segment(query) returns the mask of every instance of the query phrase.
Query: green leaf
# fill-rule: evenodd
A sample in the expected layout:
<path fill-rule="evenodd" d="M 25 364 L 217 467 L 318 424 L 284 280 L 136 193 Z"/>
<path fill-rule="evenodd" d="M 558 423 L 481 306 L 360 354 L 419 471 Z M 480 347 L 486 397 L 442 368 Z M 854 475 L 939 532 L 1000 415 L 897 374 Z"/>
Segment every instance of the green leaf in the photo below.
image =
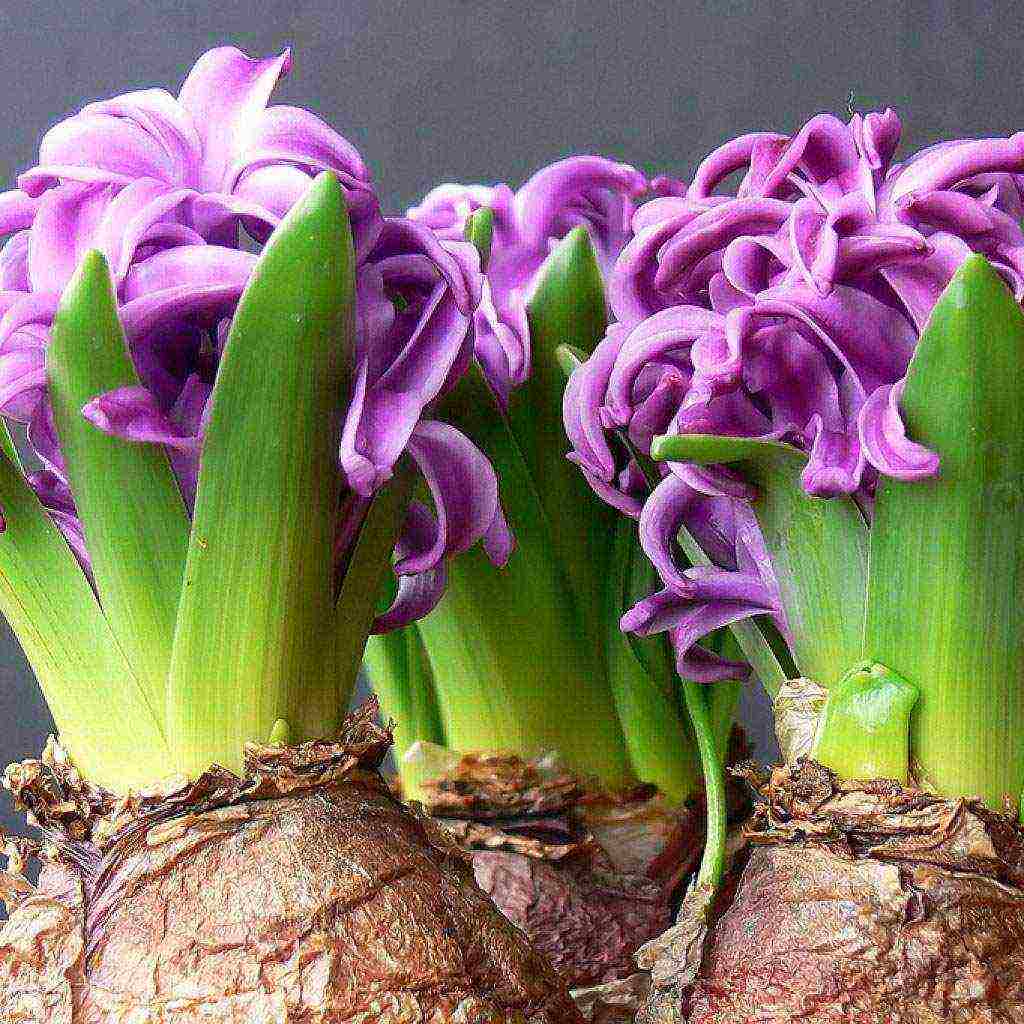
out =
<path fill-rule="evenodd" d="M 503 507 L 517 540 L 507 567 L 498 572 L 477 549 L 451 562 L 447 592 L 439 605 L 418 627 L 435 671 L 446 738 L 453 748 L 467 750 L 499 747 L 530 756 L 555 748 L 572 767 L 597 776 L 613 788 L 633 781 L 604 662 L 604 600 L 614 514 L 594 497 L 582 476 L 567 460 L 561 410 L 564 380 L 554 352 L 564 339 L 593 349 L 604 332 L 606 314 L 603 284 L 586 232 L 580 228 L 560 244 L 544 266 L 529 308 L 532 354 L 531 378 L 510 395 L 507 417 L 476 366 L 442 402 L 439 416 L 461 428 L 487 455 L 498 472 Z M 564 717 L 550 715 L 550 694 L 558 691 L 574 713 Z M 524 647 L 532 652 L 532 659 L 523 659 Z"/>
<path fill-rule="evenodd" d="M 508 749 L 529 757 L 556 749 L 570 766 L 601 778 L 608 786 L 619 787 L 632 781 L 623 734 L 617 718 L 603 658 L 604 573 L 591 566 L 594 601 L 585 618 L 570 583 L 563 550 L 554 545 L 554 529 L 523 452 L 496 404 L 479 368 L 474 366 L 440 405 L 439 417 L 460 427 L 485 452 L 497 471 L 503 508 L 515 534 L 516 546 L 506 567 L 497 570 L 478 547 L 450 562 L 447 590 L 438 607 L 418 624 L 435 676 L 447 743 L 456 750 Z M 584 491 L 575 498 L 590 517 L 587 528 L 603 520 L 605 512 L 583 482 Z M 551 694 L 556 692 L 572 712 L 563 716 L 551 714 Z"/>
<path fill-rule="evenodd" d="M 919 696 L 918 688 L 881 665 L 865 662 L 852 670 L 830 690 L 813 750 L 813 758 L 846 779 L 895 779 L 905 784 L 908 780 L 910 714 Z"/>
<path fill-rule="evenodd" d="M 7 527 L 0 535 L 0 610 L 14 631 L 39 682 L 56 723 L 63 744 L 87 780 L 119 793 L 154 783 L 173 771 L 157 712 L 127 662 L 98 605 L 84 573 L 66 543 L 7 454 L 0 455 L 0 501 Z"/>
<path fill-rule="evenodd" d="M 264 742 L 277 718 L 287 719 L 298 741 L 326 732 L 337 718 L 332 554 L 339 499 L 338 449 L 341 412 L 348 391 L 354 341 L 354 258 L 349 222 L 341 187 L 332 173 L 321 174 L 272 235 L 239 302 L 218 372 L 206 433 L 171 668 L 169 695 L 169 738 L 181 771 L 194 776 L 214 762 L 238 769 L 245 741 Z"/>
<path fill-rule="evenodd" d="M 594 641 L 600 643 L 603 591 L 610 565 L 611 539 L 617 514 L 594 496 L 580 471 L 566 459 L 569 446 L 564 431 L 562 411 L 565 377 L 557 352 L 564 344 L 590 354 L 603 337 L 607 324 L 607 308 L 602 275 L 589 236 L 584 227 L 576 227 L 555 247 L 540 271 L 528 309 L 531 344 L 531 373 L 525 384 L 513 392 L 509 404 L 509 424 L 550 524 L 553 548 L 565 569 L 585 623 L 597 623 Z"/>
<path fill-rule="evenodd" d="M 162 446 L 134 443 L 105 434 L 82 417 L 81 409 L 93 397 L 123 386 L 139 384 L 118 316 L 115 294 L 105 258 L 95 250 L 85 256 L 63 294 L 47 352 L 47 374 L 56 428 L 90 557 L 96 585 L 106 618 L 135 672 L 162 717 L 176 619 L 188 542 L 189 524 L 181 493 Z"/>
<path fill-rule="evenodd" d="M 972 256 L 962 265 L 933 311 L 908 370 L 901 406 L 909 437 L 941 455 L 939 476 L 907 483 L 884 476 L 878 486 L 871 540 L 870 582 L 864 645 L 865 656 L 887 665 L 920 688 L 922 696 L 912 718 L 912 753 L 918 775 L 944 795 L 980 795 L 992 808 L 1004 809 L 1004 798 L 1015 804 L 1024 788 L 1024 396 L 1024 318 L 1004 283 L 982 256 Z"/>
<path fill-rule="evenodd" d="M 744 474 L 759 490 L 753 507 L 772 559 L 792 639 L 792 651 L 800 673 L 828 687 L 838 682 L 861 657 L 863 615 L 867 581 L 868 535 L 863 516 L 850 498 L 820 499 L 805 494 L 800 478 L 806 457 L 792 446 L 752 439 L 699 435 L 675 435 L 656 438 L 651 451 L 656 459 L 698 463 L 739 463 Z"/>
<path fill-rule="evenodd" d="M 609 576 L 606 643 L 609 678 L 633 767 L 639 780 L 655 785 L 674 802 L 681 803 L 701 793 L 703 782 L 700 762 L 684 708 L 679 681 L 667 635 L 648 638 L 625 636 L 618 625 L 624 610 L 659 587 L 657 573 L 640 548 L 633 520 L 622 519 L 615 530 L 613 569 Z"/>
<path fill-rule="evenodd" d="M 782 442 L 724 435 L 686 434 L 682 435 L 660 435 L 653 438 L 650 457 L 656 461 L 684 461 L 700 465 L 723 464 L 761 460 L 773 456 L 787 456 L 795 462 L 806 458 L 797 448 Z"/>
<path fill-rule="evenodd" d="M 489 262 L 493 237 L 493 211 L 489 208 L 484 207 L 476 210 L 467 219 L 464 232 L 466 240 L 472 243 L 476 248 L 480 257 L 481 270 L 485 273 Z"/>

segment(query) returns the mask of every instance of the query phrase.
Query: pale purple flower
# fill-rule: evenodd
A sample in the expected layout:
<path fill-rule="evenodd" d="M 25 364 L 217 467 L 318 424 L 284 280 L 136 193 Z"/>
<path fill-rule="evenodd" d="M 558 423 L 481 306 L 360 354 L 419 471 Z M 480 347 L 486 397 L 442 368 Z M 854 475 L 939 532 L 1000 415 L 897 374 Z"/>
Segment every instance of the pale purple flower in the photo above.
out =
<path fill-rule="evenodd" d="M 476 209 L 489 208 L 493 214 L 493 239 L 482 300 L 475 314 L 476 355 L 496 396 L 502 401 L 530 375 L 530 344 L 527 308 L 539 270 L 553 247 L 576 226 L 583 225 L 588 231 L 603 271 L 608 274 L 631 235 L 631 223 L 636 199 L 647 190 L 645 178 L 637 169 L 599 156 L 568 157 L 537 172 L 515 193 L 504 183 L 495 186 L 444 184 L 428 193 L 421 204 L 408 210 L 409 217 L 432 228 L 442 239 L 462 239 L 467 219 Z"/>
<path fill-rule="evenodd" d="M 807 492 L 824 497 L 853 493 L 867 510 L 877 473 L 911 481 L 938 472 L 939 457 L 908 438 L 898 409 L 903 377 L 927 317 L 961 262 L 974 251 L 985 254 L 1020 300 L 1024 299 L 1024 133 L 1008 138 L 940 143 L 901 163 L 893 162 L 901 131 L 898 116 L 890 110 L 842 120 L 826 114 L 814 117 L 793 137 L 767 133 L 746 135 L 715 150 L 698 168 L 689 184 L 663 177 L 652 184 L 659 196 L 639 208 L 633 220 L 634 235 L 611 272 L 609 295 L 616 322 L 592 357 L 574 374 L 566 394 L 565 421 L 575 460 L 599 495 L 640 520 L 642 541 L 665 586 L 626 615 L 624 628 L 646 632 L 672 630 L 684 653 L 705 632 L 746 615 L 771 614 L 785 633 L 778 593 L 740 478 L 725 468 L 660 463 L 654 494 L 615 434 L 646 452 L 657 433 L 715 433 L 788 441 L 809 455 L 802 479 Z M 710 497 L 733 506 L 743 524 L 731 551 L 707 542 Z M 698 538 L 716 569 L 674 569 L 674 535 L 683 524 Z"/>
<path fill-rule="evenodd" d="M 827 113 L 813 118 L 793 137 L 763 133 L 748 135 L 720 147 L 701 164 L 689 186 L 664 178 L 654 184 L 663 195 L 640 208 L 634 220 L 635 235 L 615 267 L 610 283 L 611 303 L 618 320 L 633 324 L 667 308 L 700 310 L 709 315 L 704 329 L 671 350 L 688 378 L 679 421 L 669 429 L 695 430 L 695 415 L 727 432 L 786 438 L 810 453 L 804 486 L 821 496 L 855 492 L 878 472 L 909 479 L 938 469 L 938 460 L 906 439 L 889 395 L 903 374 L 929 313 L 956 269 L 972 251 L 985 254 L 1020 299 L 1024 298 L 1024 234 L 1020 222 L 1024 176 L 1024 134 L 1005 139 L 947 142 L 929 148 L 903 163 L 893 163 L 900 134 L 899 118 L 890 110 L 842 121 Z M 628 423 L 631 378 L 619 369 L 606 413 L 619 426 Z M 735 191 L 721 191 L 725 180 L 740 174 Z M 630 365 L 643 367 L 645 360 L 633 352 Z"/>
<path fill-rule="evenodd" d="M 440 240 L 429 229 L 405 219 L 382 218 L 367 168 L 355 148 L 315 115 L 295 108 L 266 106 L 277 80 L 289 68 L 289 54 L 257 61 L 232 48 L 220 48 L 200 57 L 176 98 L 161 90 L 145 90 L 91 105 L 51 129 L 42 140 L 38 165 L 19 177 L 19 189 L 0 195 L 0 234 L 10 236 L 0 256 L 0 414 L 28 423 L 28 438 L 47 469 L 30 480 L 46 507 L 87 565 L 46 393 L 45 352 L 60 293 L 86 250 L 100 248 L 111 264 L 128 345 L 142 384 L 95 397 L 82 412 L 98 428 L 129 440 L 164 444 L 189 508 L 194 497 L 205 416 L 231 318 L 257 259 L 243 241 L 263 242 L 320 170 L 332 170 L 342 183 L 352 219 L 357 256 L 357 330 L 354 391 L 345 420 L 339 460 L 352 495 L 338 538 L 351 538 L 374 492 L 391 477 L 397 461 L 407 453 L 426 476 L 437 513 L 419 505 L 411 511 L 398 549 L 399 599 L 381 625 L 393 626 L 428 609 L 425 591 L 439 598 L 445 559 L 481 540 L 495 558 L 507 557 L 511 542 L 498 502 L 496 478 L 487 460 L 453 427 L 424 418 L 429 406 L 455 382 L 472 357 L 470 324 L 482 290 L 478 256 L 470 243 Z"/>

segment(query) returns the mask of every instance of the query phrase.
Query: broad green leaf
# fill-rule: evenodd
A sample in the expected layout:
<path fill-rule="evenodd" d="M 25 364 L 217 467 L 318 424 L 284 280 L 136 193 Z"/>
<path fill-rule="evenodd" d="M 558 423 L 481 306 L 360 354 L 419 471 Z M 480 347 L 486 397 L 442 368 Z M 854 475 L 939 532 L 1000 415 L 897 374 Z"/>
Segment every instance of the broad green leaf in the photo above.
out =
<path fill-rule="evenodd" d="M 846 779 L 895 779 L 904 784 L 908 781 L 910 714 L 919 696 L 918 688 L 881 665 L 865 662 L 852 670 L 830 690 L 812 753 L 813 758 Z"/>
<path fill-rule="evenodd" d="M 169 755 L 157 713 L 124 656 L 75 557 L 7 454 L 0 456 L 0 501 L 7 527 L 0 535 L 0 609 L 17 637 L 31 665 L 53 715 L 63 743 L 86 779 L 119 793 L 154 783 L 172 772 Z"/>
<path fill-rule="evenodd" d="M 912 717 L 912 758 L 923 781 L 946 795 L 979 795 L 995 809 L 1004 808 L 1004 798 L 1016 804 L 1024 787 L 1024 440 L 1024 317 L 997 273 L 978 255 L 964 262 L 934 309 L 910 365 L 901 404 L 909 438 L 940 454 L 941 464 L 937 477 L 905 483 L 885 476 L 878 485 L 872 530 L 870 579 L 864 646 L 864 656 L 884 664 L 921 688 L 921 699 Z"/>
<path fill-rule="evenodd" d="M 607 592 L 606 643 L 609 678 L 634 771 L 641 781 L 653 784 L 671 799 L 680 803 L 701 793 L 703 783 L 700 762 L 684 706 L 681 689 L 667 635 L 648 638 L 626 637 L 618 626 L 623 612 L 637 601 L 659 588 L 657 573 L 640 548 L 633 520 L 622 519 L 615 532 L 615 549 Z"/>
<path fill-rule="evenodd" d="M 570 584 L 562 552 L 553 543 L 553 527 L 526 460 L 479 370 L 475 365 L 440 406 L 439 417 L 460 427 L 486 454 L 497 471 L 503 508 L 515 534 L 516 546 L 505 568 L 496 569 L 478 547 L 450 561 L 447 591 L 436 609 L 418 625 L 434 671 L 447 743 L 459 751 L 500 747 L 529 756 L 556 749 L 569 764 L 600 776 L 608 785 L 619 786 L 631 780 L 624 738 L 617 717 L 604 663 L 602 624 L 604 575 L 596 575 L 591 584 L 601 602 L 591 618 L 584 620 Z M 551 694 L 557 693 L 570 713 L 551 715 Z M 578 496 L 596 514 L 597 499 L 589 494 Z"/>
<path fill-rule="evenodd" d="M 555 247 L 540 272 L 528 308 L 531 350 L 531 371 L 525 384 L 513 392 L 509 404 L 509 423 L 548 518 L 554 549 L 565 568 L 580 609 L 587 622 L 600 622 L 604 582 L 609 571 L 614 524 L 618 515 L 595 497 L 581 473 L 566 458 L 569 447 L 564 431 L 562 409 L 566 378 L 556 350 L 564 344 L 590 354 L 603 337 L 607 324 L 607 309 L 602 274 L 590 239 L 584 227 L 576 227 Z"/>
<path fill-rule="evenodd" d="M 158 445 L 132 443 L 103 433 L 82 416 L 82 406 L 99 394 L 140 382 L 128 353 L 106 260 L 98 251 L 88 252 L 65 290 L 53 326 L 51 342 L 47 350 L 47 375 L 55 422 L 70 483 L 90 555 L 93 573 L 106 618 L 140 681 L 149 692 L 153 706 L 163 713 L 173 637 L 188 543 L 189 523 L 181 495 L 164 450 Z"/>
<path fill-rule="evenodd" d="M 651 453 L 657 459 L 697 463 L 739 463 L 744 475 L 759 489 L 754 509 L 771 557 L 792 639 L 792 650 L 799 672 L 827 687 L 836 684 L 860 658 L 867 574 L 868 536 L 864 519 L 851 499 L 819 499 L 805 494 L 800 478 L 806 457 L 792 446 L 750 439 L 701 435 L 674 435 L 656 438 Z"/>
<path fill-rule="evenodd" d="M 332 550 L 339 503 L 338 447 L 341 411 L 348 392 L 354 337 L 354 258 L 349 221 L 340 184 L 331 173 L 321 174 L 272 235 L 239 302 L 218 372 L 207 425 L 170 676 L 168 721 L 170 742 L 181 770 L 193 776 L 215 762 L 239 768 L 245 741 L 264 741 L 278 717 L 287 720 L 298 741 L 324 732 L 337 718 Z"/>

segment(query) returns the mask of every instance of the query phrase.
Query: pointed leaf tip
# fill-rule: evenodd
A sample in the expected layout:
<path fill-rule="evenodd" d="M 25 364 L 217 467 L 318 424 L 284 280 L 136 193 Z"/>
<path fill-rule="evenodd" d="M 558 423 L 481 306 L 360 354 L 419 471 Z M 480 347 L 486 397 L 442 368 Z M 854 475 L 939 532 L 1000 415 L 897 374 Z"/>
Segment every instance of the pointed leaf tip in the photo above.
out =
<path fill-rule="evenodd" d="M 529 307 L 531 316 L 550 317 L 560 303 L 564 306 L 573 304 L 582 311 L 587 304 L 593 307 L 590 318 L 594 324 L 600 323 L 600 330 L 587 325 L 586 350 L 591 351 L 604 333 L 607 311 L 603 278 L 597 255 L 587 230 L 578 225 L 553 247 L 538 274 Z"/>
<path fill-rule="evenodd" d="M 558 364 L 567 379 L 585 362 L 587 357 L 585 353 L 571 345 L 561 345 L 557 347 L 555 354 Z"/>
<path fill-rule="evenodd" d="M 81 260 L 76 273 L 83 278 L 95 275 L 101 275 L 109 278 L 110 274 L 109 265 L 105 255 L 101 250 L 93 248 L 87 251 Z"/>
<path fill-rule="evenodd" d="M 806 456 L 793 446 L 775 441 L 735 436 L 704 434 L 668 434 L 655 436 L 651 445 L 651 458 L 657 461 L 673 461 L 700 464 L 724 464 L 777 456 L 788 456 L 801 462 L 806 461 Z"/>
<path fill-rule="evenodd" d="M 99 302 L 105 316 L 116 307 L 115 289 L 108 262 L 104 254 L 99 249 L 90 249 L 82 258 L 63 291 L 56 315 L 56 319 L 67 318 L 74 310 L 94 308 Z"/>
<path fill-rule="evenodd" d="M 473 212 L 467 219 L 464 232 L 465 239 L 473 244 L 477 250 L 480 258 L 481 271 L 485 272 L 489 263 L 493 238 L 493 211 L 487 207 L 482 207 Z"/>

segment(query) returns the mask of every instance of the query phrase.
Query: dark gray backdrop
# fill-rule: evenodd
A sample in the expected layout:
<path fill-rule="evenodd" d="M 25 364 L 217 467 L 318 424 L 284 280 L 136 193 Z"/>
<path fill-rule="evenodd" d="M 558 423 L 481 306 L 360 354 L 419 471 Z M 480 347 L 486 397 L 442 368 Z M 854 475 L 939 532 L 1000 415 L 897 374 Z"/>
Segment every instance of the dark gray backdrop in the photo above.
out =
<path fill-rule="evenodd" d="M 818 110 L 845 111 L 851 90 L 860 110 L 890 104 L 903 114 L 906 143 L 916 146 L 941 136 L 1005 134 L 1023 127 L 1020 0 L 819 0 L 706 0 L 702 2 L 613 3 L 606 0 L 426 0 L 375 3 L 362 0 L 179 0 L 173 2 L 35 0 L 29 4 L 0 0 L 0 181 L 31 165 L 41 131 L 84 102 L 153 84 L 175 89 L 197 54 L 228 40 L 257 55 L 294 47 L 294 70 L 275 98 L 315 109 L 356 143 L 375 169 L 381 195 L 391 210 L 401 211 L 434 183 L 445 179 L 518 182 L 540 165 L 576 151 L 596 151 L 685 177 L 697 159 L 727 136 L 762 127 L 788 131 Z M 6 631 L 0 637 L 0 762 L 36 753 L 51 725 L 18 649 Z M 754 700 L 744 713 L 765 746 L 768 734 Z M 4 801 L 0 827 L 20 827 Z"/>

